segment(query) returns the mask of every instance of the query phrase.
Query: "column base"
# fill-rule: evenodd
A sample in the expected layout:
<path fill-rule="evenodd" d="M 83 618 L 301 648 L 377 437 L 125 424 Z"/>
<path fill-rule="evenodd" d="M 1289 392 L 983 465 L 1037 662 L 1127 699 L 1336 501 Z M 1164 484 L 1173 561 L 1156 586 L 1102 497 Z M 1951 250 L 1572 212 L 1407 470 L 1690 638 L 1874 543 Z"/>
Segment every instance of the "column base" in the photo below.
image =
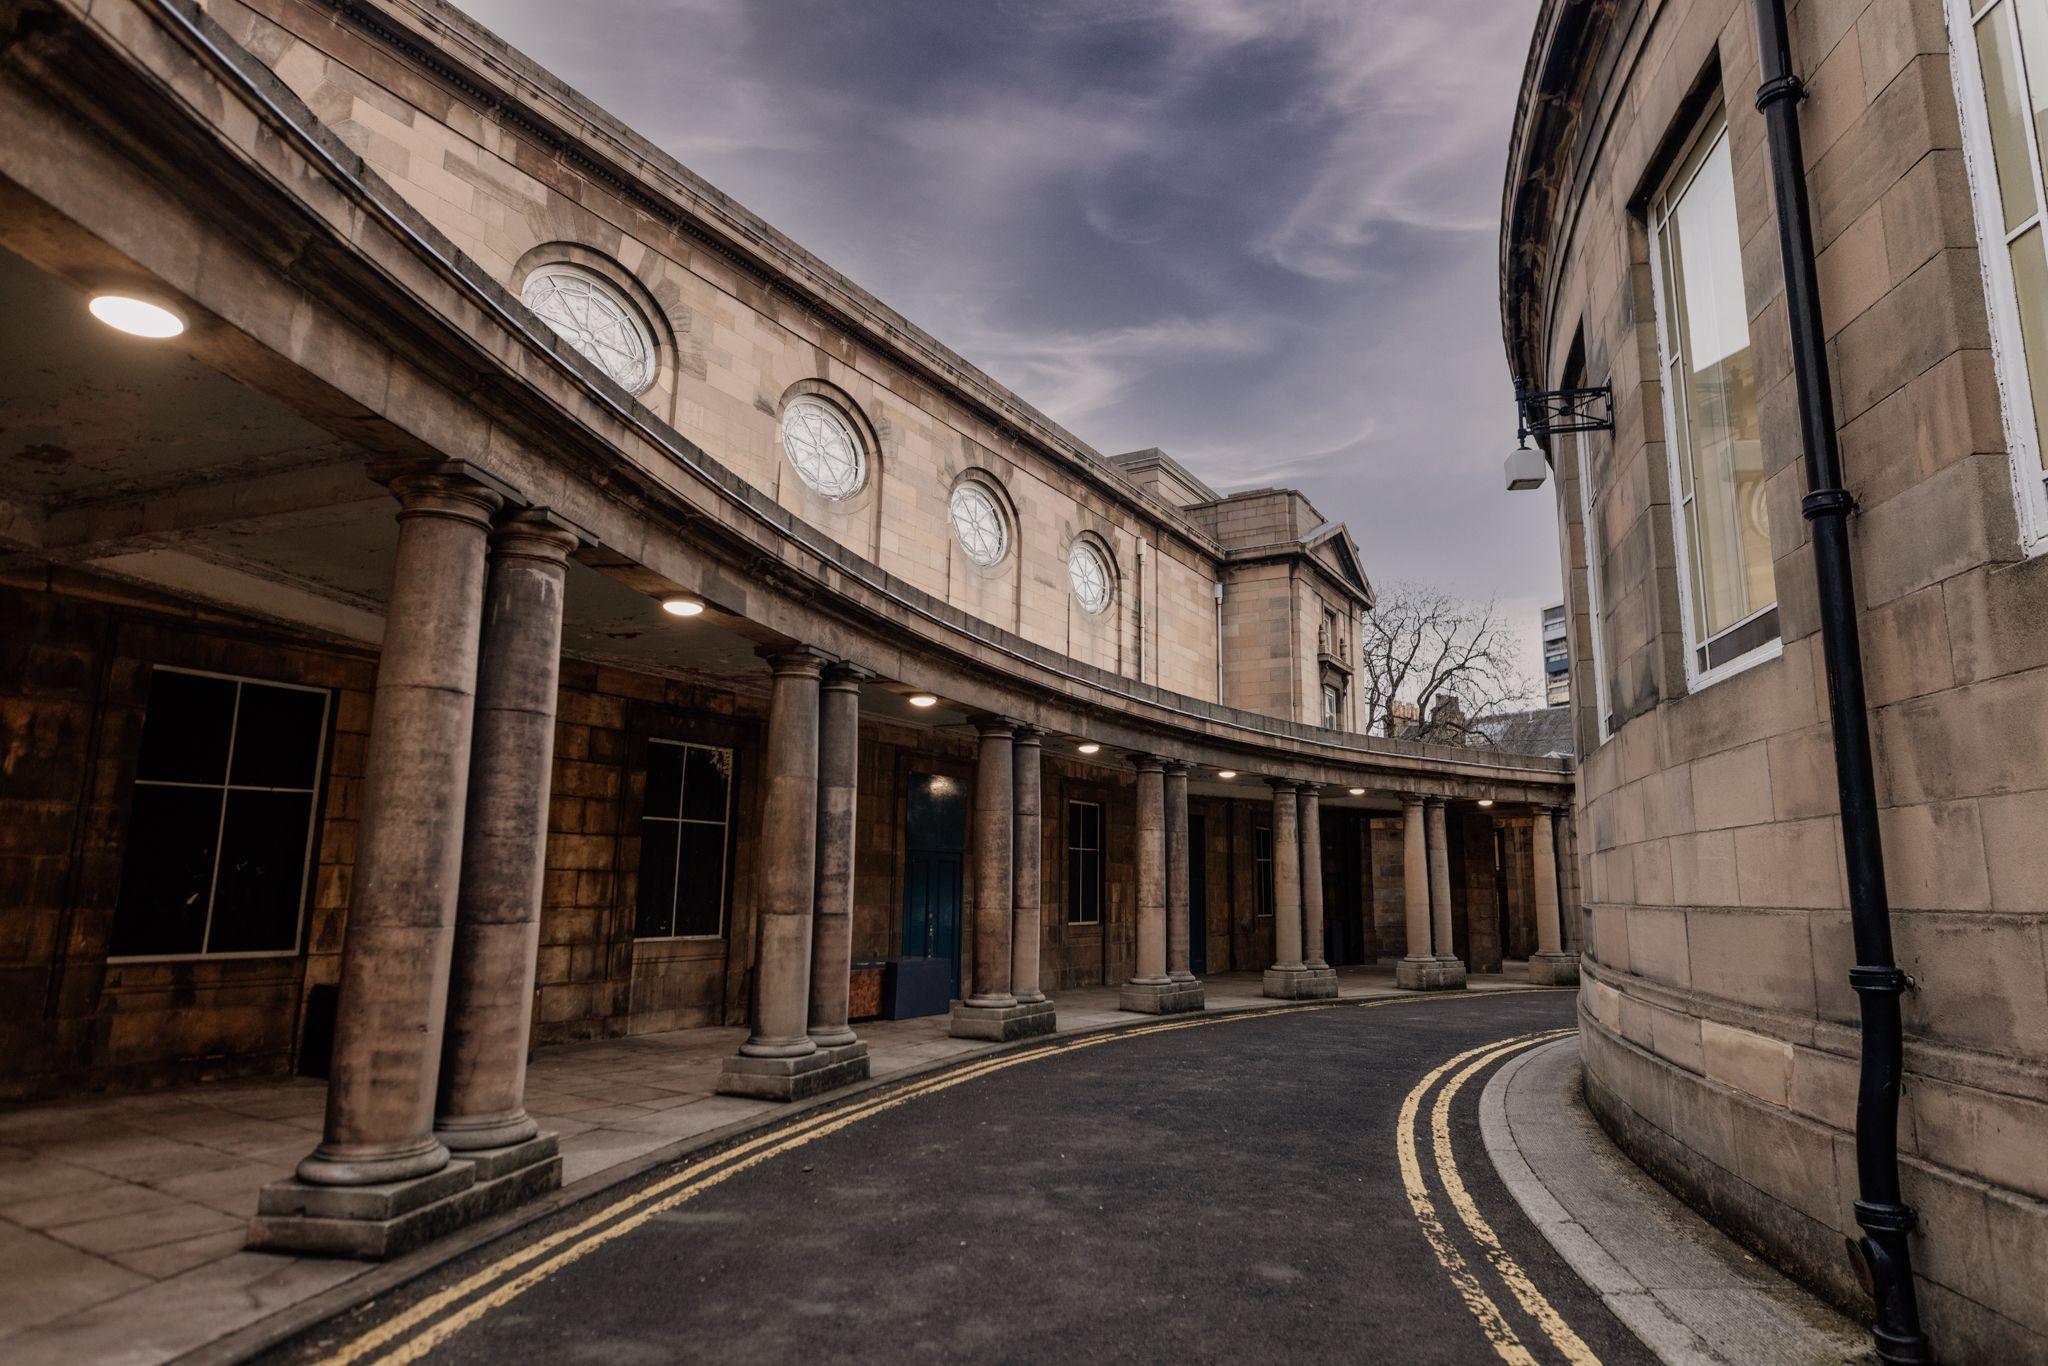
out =
<path fill-rule="evenodd" d="M 1170 1014 L 1198 1012 L 1206 1008 L 1206 990 L 1200 981 L 1169 980 L 1162 983 L 1126 981 L 1120 989 L 1119 1010 L 1149 1014 Z"/>
<path fill-rule="evenodd" d="M 738 1054 L 726 1058 L 714 1089 L 720 1094 L 779 1101 L 801 1100 L 869 1078 L 870 1072 L 867 1044 L 861 1040 L 850 1044 L 820 1048 L 799 1056 L 763 1057 Z"/>
<path fill-rule="evenodd" d="M 293 1178 L 263 1186 L 246 1245 L 250 1248 L 292 1253 L 382 1260 L 400 1256 L 471 1223 L 496 1214 L 561 1187 L 561 1161 L 556 1134 L 546 1131 L 515 1145 L 467 1152 L 430 1175 L 386 1183 L 346 1186 L 312 1184 Z"/>
<path fill-rule="evenodd" d="M 1544 953 L 1539 952 L 1532 954 L 1528 964 L 1527 981 L 1539 985 L 1576 985 L 1580 979 L 1578 955 L 1567 952 Z"/>
<path fill-rule="evenodd" d="M 1263 978 L 1263 993 L 1266 997 L 1285 1000 L 1328 999 L 1336 997 L 1339 991 L 1335 971 L 1329 967 L 1317 968 L 1304 966 L 1284 968 L 1276 967 L 1266 969 Z"/>
<path fill-rule="evenodd" d="M 1464 989 L 1466 985 L 1466 971 L 1464 965 L 1455 959 L 1405 957 L 1397 963 L 1397 986 L 1407 990 L 1424 991 Z"/>
<path fill-rule="evenodd" d="M 1051 1000 L 1043 998 L 1034 1002 L 1022 1002 L 1006 1006 L 976 1006 L 961 1002 L 953 1004 L 949 1034 L 955 1038 L 1007 1042 L 1054 1033 L 1057 1027 L 1056 1008 Z"/>

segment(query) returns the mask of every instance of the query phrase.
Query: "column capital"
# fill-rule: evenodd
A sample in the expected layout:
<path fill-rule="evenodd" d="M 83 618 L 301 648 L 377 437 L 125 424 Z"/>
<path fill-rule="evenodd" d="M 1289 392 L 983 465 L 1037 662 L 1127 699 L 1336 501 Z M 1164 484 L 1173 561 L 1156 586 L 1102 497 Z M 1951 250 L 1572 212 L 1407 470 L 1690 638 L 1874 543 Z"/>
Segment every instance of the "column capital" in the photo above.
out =
<path fill-rule="evenodd" d="M 818 677 L 832 660 L 831 656 L 816 647 L 798 644 L 775 646 L 761 646 L 756 649 L 756 655 L 768 662 L 776 676 L 791 675 Z"/>
<path fill-rule="evenodd" d="M 1420 808 L 1424 806 L 1426 798 L 1421 794 L 1404 792 L 1399 795 L 1404 808 Z"/>
<path fill-rule="evenodd" d="M 1266 779 L 1267 783 L 1277 794 L 1284 791 L 1295 791 L 1300 785 L 1293 779 L 1275 777 Z"/>
<path fill-rule="evenodd" d="M 1015 742 L 1019 744 L 1041 745 L 1048 732 L 1047 728 L 1034 724 L 1025 723 L 1015 726 Z"/>
<path fill-rule="evenodd" d="M 1175 776 L 1184 777 L 1188 775 L 1192 766 L 1185 762 L 1177 760 L 1166 760 L 1162 768 L 1166 775 L 1171 777 Z"/>
<path fill-rule="evenodd" d="M 1155 754 L 1139 753 L 1131 756 L 1131 763 L 1140 772 L 1164 772 L 1167 762 L 1163 757 Z"/>
<path fill-rule="evenodd" d="M 1319 799 L 1328 786 L 1320 782 L 1304 781 L 1296 784 L 1298 790 L 1303 797 L 1313 797 Z"/>
<path fill-rule="evenodd" d="M 506 500 L 500 491 L 463 473 L 436 469 L 418 469 L 397 471 L 381 481 L 399 501 L 401 519 L 416 516 L 444 516 L 487 528 Z"/>
<path fill-rule="evenodd" d="M 983 737 L 1013 737 L 1019 724 L 1015 718 L 989 713 L 978 713 L 969 717 L 969 721 Z"/>
<path fill-rule="evenodd" d="M 859 685 L 872 681 L 878 676 L 875 672 L 845 660 L 839 660 L 826 665 L 821 673 L 825 687 L 840 689 L 857 689 Z"/>
<path fill-rule="evenodd" d="M 1427 806 L 1434 808 L 1441 809 L 1447 806 L 1449 799 L 1440 795 L 1426 794 L 1422 799 Z"/>
<path fill-rule="evenodd" d="M 495 559 L 524 558 L 562 565 L 584 540 L 577 532 L 552 519 L 544 509 L 519 509 L 502 513 L 494 523 L 491 539 L 491 553 Z"/>

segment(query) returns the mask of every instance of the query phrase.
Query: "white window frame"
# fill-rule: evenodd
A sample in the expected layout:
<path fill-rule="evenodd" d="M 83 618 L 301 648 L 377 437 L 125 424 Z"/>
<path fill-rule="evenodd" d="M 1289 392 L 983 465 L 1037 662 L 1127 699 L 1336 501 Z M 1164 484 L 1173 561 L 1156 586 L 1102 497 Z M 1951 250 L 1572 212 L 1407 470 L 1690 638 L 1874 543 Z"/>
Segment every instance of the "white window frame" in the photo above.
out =
<path fill-rule="evenodd" d="M 1582 543 L 1586 564 L 1586 591 L 1590 644 L 1590 665 L 1593 675 L 1593 697 L 1596 709 L 1598 739 L 1603 744 L 1611 738 L 1610 724 L 1611 706 L 1603 640 L 1603 594 L 1595 516 L 1595 501 L 1592 491 L 1592 452 L 1587 433 L 1579 431 L 1574 438 L 1576 456 Z"/>
<path fill-rule="evenodd" d="M 201 950 L 185 953 L 107 955 L 108 964 L 290 958 L 298 956 L 304 944 L 308 894 L 319 853 L 319 836 L 329 743 L 329 724 L 333 714 L 333 690 L 258 677 L 152 663 L 151 674 L 172 673 L 216 679 L 237 684 L 221 785 L 136 778 L 134 787 L 144 786 L 219 789 L 222 793 L 222 809 L 216 834 L 213 876 L 209 884 L 207 916 L 201 931 Z M 235 791 L 308 792 L 311 797 L 307 841 L 291 948 L 210 952 L 203 947 L 210 937 L 219 872 L 219 863 L 226 825 L 227 795 Z M 240 692 L 244 683 L 319 694 L 323 700 L 317 739 L 315 769 L 309 789 L 232 784 L 234 745 L 240 717 Z M 124 858 L 127 833 L 124 828 Z"/>
<path fill-rule="evenodd" d="M 1103 802 L 1090 799 L 1068 798 L 1066 804 L 1063 832 L 1066 858 L 1065 925 L 1081 927 L 1099 927 L 1103 925 L 1107 891 L 1106 872 L 1106 810 Z M 1085 919 L 1075 918 L 1076 896 L 1072 873 L 1075 853 L 1094 854 L 1095 911 L 1092 917 Z M 1094 845 L 1076 845 L 1075 808 L 1092 808 L 1094 812 Z"/>
<path fill-rule="evenodd" d="M 1692 560 L 1695 552 L 1687 525 L 1679 463 L 1690 446 L 1679 439 L 1678 401 L 1671 378 L 1670 320 L 1666 317 L 1663 254 L 1663 230 L 1675 201 L 1696 181 L 1715 142 L 1730 138 L 1724 109 L 1718 107 L 1700 121 L 1699 128 L 1678 157 L 1676 169 L 1650 201 L 1647 218 L 1658 351 L 1658 382 L 1665 427 L 1665 452 L 1670 495 L 1670 515 L 1678 580 L 1679 612 L 1685 646 L 1684 661 L 1689 692 L 1696 692 L 1782 655 L 1782 618 L 1778 636 L 1722 663 L 1702 669 L 1698 655 L 1704 647 L 1779 609 L 1778 600 L 1701 639 L 1694 616 Z M 1678 173 L 1697 156 L 1698 162 L 1681 185 Z"/>
<path fill-rule="evenodd" d="M 716 932 L 697 934 L 641 935 L 637 933 L 638 899 L 639 889 L 636 884 L 634 942 L 646 943 L 701 942 L 723 941 L 727 937 L 733 860 L 733 817 L 738 775 L 737 754 L 733 747 L 681 740 L 649 737 L 649 745 L 665 745 L 687 751 L 693 749 L 725 754 L 732 769 L 728 776 L 724 820 L 718 823 L 721 827 L 721 873 L 718 897 L 719 925 Z M 679 837 L 675 877 L 671 885 L 668 899 L 671 928 L 676 924 L 682 862 Z M 645 799 L 639 821 L 678 825 L 709 825 L 714 823 L 696 818 L 647 816 L 644 811 Z M 678 793 L 678 813 L 682 809 Z"/>
<path fill-rule="evenodd" d="M 1977 20 L 1970 11 L 1989 9 L 1989 3 L 1973 6 L 1973 0 L 1944 0 L 1950 43 L 1952 84 L 1961 119 L 1962 143 L 1990 324 L 1990 335 L 2023 554 L 2048 554 L 2048 469 L 2043 468 L 2029 376 L 2008 244 L 2037 223 L 2048 233 L 2048 211 L 2025 220 L 2013 233 L 2006 233 L 1988 120 L 1987 98 L 1975 35 Z M 2048 210 L 2048 186 L 2043 185 L 2038 130 L 2030 117 L 2025 128 L 2038 203 Z M 2013 46 L 2024 71 L 2026 56 L 2017 39 L 2015 6 L 2008 0 L 1998 21 L 2015 26 Z M 2048 355 L 2040 358 L 2048 377 Z"/>

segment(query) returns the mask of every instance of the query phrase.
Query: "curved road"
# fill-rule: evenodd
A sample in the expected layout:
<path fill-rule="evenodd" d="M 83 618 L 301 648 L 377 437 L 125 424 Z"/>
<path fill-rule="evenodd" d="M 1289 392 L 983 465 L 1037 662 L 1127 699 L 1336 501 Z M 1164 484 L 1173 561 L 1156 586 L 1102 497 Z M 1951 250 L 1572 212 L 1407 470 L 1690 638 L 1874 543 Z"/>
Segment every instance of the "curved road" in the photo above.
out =
<path fill-rule="evenodd" d="M 695 1156 L 486 1248 L 323 1328 L 280 1354 L 298 1362 L 509 1362 L 1121 1361 L 1155 1359 L 1200 1361 L 1643 1362 L 1654 1360 L 1551 1250 L 1498 1184 L 1476 1132 L 1477 1095 L 1499 1062 L 1573 1024 L 1573 994 L 1543 991 L 1342 1003 L 1253 1015 L 1209 1016 L 1058 1042 L 861 1096 L 715 1154 Z"/>

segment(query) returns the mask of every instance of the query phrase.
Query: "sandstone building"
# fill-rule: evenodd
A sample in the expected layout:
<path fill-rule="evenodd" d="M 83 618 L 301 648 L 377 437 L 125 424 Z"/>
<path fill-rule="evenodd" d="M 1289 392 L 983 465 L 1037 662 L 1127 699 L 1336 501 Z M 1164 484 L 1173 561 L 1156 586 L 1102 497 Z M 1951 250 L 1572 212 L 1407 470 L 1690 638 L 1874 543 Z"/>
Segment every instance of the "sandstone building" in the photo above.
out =
<path fill-rule="evenodd" d="M 1360 734 L 1356 646 L 1372 593 L 1357 545 L 1294 490 L 1218 493 L 1158 450 L 1106 459 L 453 9 L 431 1 L 6 0 L 0 11 L 0 277 L 6 312 L 0 511 L 0 1096 L 17 1099 L 296 1070 L 330 1076 L 326 1134 L 292 1181 L 267 1193 L 258 1233 L 276 1245 L 391 1251 L 411 1213 L 522 1195 L 548 1181 L 546 1145 L 520 1103 L 527 1045 L 721 1023 L 753 1026 L 724 1083 L 746 1094 L 797 1095 L 863 1074 L 848 965 L 897 957 L 940 963 L 962 1033 L 1006 1038 L 1045 1027 L 1063 988 L 1121 981 L 1132 1010 L 1199 1009 L 1203 972 L 1260 969 L 1282 997 L 1329 990 L 1331 964 L 1399 958 L 1406 981 L 1439 986 L 1531 953 L 1567 976 L 1575 933 L 1567 758 L 1427 746 Z"/>
<path fill-rule="evenodd" d="M 1800 0 L 1789 6 L 1790 70 L 1803 81 L 1803 159 L 1774 181 L 1765 121 L 1797 87 L 1766 85 L 1757 6 L 1745 0 L 1545 0 L 1511 142 L 1501 253 L 1506 334 L 1513 369 L 1532 390 L 1612 387 L 1613 429 L 1551 440 L 1571 629 L 1587 935 L 1580 1008 L 1589 1097 L 1611 1130 L 1645 1163 L 1844 1302 L 1862 1301 L 1842 1241 L 1858 1237 L 1856 1115 L 1861 1039 L 1811 517 L 1836 515 L 1806 498 L 1794 319 L 1778 215 L 1805 185 L 1835 422 L 1853 512 L 1849 527 L 1891 937 L 1907 975 L 1900 1165 L 1921 1319 L 1942 1360 L 2040 1360 L 2048 1349 L 2048 723 L 2048 256 L 2043 256 L 2041 108 L 2048 97 L 2048 36 L 2017 0 Z"/>

